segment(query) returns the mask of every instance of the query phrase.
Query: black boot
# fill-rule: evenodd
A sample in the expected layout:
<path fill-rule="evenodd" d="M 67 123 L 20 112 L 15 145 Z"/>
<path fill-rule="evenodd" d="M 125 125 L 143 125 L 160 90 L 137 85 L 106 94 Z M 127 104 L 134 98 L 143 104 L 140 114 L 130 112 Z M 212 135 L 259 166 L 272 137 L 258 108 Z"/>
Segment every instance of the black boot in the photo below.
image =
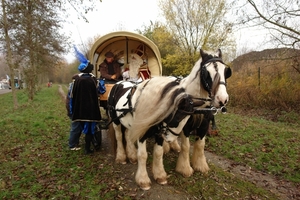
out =
<path fill-rule="evenodd" d="M 92 136 L 92 143 L 94 147 L 95 152 L 96 151 L 100 150 L 101 143 L 102 139 L 102 135 L 100 126 L 98 123 L 95 127 L 94 134 Z"/>
<path fill-rule="evenodd" d="M 93 150 L 90 149 L 92 140 L 92 135 L 88 133 L 85 135 L 85 154 L 89 154 L 93 153 Z"/>

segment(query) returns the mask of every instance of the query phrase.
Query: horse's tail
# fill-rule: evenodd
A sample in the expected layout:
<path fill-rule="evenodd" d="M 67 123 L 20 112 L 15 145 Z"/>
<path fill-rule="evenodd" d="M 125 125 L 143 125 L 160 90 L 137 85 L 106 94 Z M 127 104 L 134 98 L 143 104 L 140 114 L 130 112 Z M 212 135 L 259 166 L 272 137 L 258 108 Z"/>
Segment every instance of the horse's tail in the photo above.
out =
<path fill-rule="evenodd" d="M 174 87 L 173 89 L 169 90 L 166 94 L 162 94 L 159 98 L 154 101 L 146 100 L 152 96 L 156 94 L 143 95 L 143 99 L 141 98 L 134 112 L 134 120 L 129 134 L 131 141 L 136 141 L 141 138 L 150 127 L 156 125 L 161 122 L 171 114 L 174 114 L 178 108 L 179 103 L 187 96 L 184 89 L 180 87 Z M 147 102 L 147 103 L 151 102 L 151 105 L 142 105 L 142 102 Z"/>

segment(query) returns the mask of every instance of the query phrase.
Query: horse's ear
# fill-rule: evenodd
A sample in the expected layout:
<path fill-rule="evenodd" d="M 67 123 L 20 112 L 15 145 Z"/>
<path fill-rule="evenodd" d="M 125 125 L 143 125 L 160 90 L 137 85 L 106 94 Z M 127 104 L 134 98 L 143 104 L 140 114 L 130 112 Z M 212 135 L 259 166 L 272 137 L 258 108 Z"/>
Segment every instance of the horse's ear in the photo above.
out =
<path fill-rule="evenodd" d="M 200 50 L 200 54 L 203 59 L 205 56 L 207 56 L 207 52 L 206 54 L 201 48 Z"/>
<path fill-rule="evenodd" d="M 218 57 L 221 58 L 222 58 L 222 53 L 221 49 L 218 49 Z"/>

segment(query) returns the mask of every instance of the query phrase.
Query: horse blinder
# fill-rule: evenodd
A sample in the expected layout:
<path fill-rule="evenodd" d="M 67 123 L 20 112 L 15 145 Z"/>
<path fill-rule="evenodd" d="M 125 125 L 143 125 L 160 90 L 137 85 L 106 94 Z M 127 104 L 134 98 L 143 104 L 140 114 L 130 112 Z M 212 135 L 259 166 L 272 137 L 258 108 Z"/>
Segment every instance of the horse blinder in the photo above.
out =
<path fill-rule="evenodd" d="M 212 84 L 212 79 L 208 71 L 207 70 L 205 65 L 202 65 L 200 71 L 200 76 L 201 82 L 205 90 L 210 93 L 211 88 Z"/>
<path fill-rule="evenodd" d="M 230 76 L 231 78 L 232 72 L 230 67 L 226 67 L 225 70 L 225 75 L 224 73 L 225 79 L 228 79 Z"/>
<path fill-rule="evenodd" d="M 225 82 L 224 81 L 220 81 L 219 84 L 223 84 L 223 85 L 227 86 L 227 84 L 226 80 L 231 77 L 232 73 L 231 68 L 230 67 L 226 67 L 224 72 Z"/>

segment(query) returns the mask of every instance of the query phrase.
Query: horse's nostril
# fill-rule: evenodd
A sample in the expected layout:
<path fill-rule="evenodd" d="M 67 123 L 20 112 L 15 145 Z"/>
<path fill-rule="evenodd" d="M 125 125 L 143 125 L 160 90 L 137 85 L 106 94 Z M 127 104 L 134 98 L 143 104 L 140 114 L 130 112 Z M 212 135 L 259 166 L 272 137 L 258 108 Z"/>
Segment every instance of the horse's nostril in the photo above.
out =
<path fill-rule="evenodd" d="M 224 103 L 224 105 L 226 105 L 228 100 L 226 99 Z"/>

